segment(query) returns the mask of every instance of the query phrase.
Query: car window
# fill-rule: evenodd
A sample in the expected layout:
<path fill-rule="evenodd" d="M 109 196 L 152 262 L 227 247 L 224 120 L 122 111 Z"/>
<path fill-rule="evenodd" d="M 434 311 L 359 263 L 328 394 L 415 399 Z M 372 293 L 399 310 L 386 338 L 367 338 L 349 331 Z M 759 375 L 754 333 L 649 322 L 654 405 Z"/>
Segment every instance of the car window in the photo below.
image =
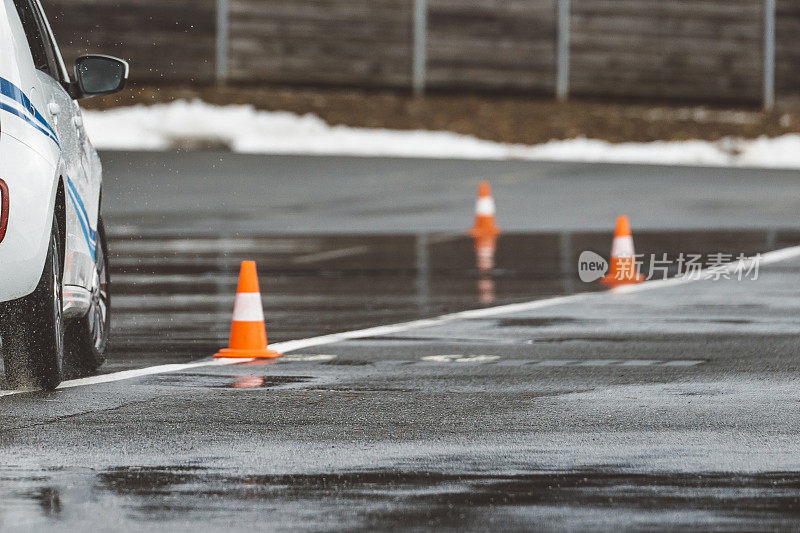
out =
<path fill-rule="evenodd" d="M 44 72 L 57 79 L 59 78 L 58 71 L 52 46 L 37 11 L 29 0 L 13 0 L 22 23 L 24 30 L 32 55 L 35 66 L 40 71 Z"/>
<path fill-rule="evenodd" d="M 61 67 L 62 63 L 58 49 L 51 30 L 50 29 L 43 8 L 38 0 L 30 0 L 33 7 L 38 15 L 39 25 L 44 40 L 49 61 L 49 65 L 52 72 L 52 76 L 57 80 L 63 82 L 70 82 L 68 77 Z"/>

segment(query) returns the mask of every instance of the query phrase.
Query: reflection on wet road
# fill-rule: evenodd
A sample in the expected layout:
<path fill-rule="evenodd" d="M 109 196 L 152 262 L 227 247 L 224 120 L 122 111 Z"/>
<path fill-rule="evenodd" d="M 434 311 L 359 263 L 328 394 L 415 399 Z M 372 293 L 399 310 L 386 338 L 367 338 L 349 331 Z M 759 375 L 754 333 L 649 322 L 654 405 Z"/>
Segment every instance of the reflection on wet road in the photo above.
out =
<path fill-rule="evenodd" d="M 602 289 L 601 285 L 581 283 L 576 266 L 581 251 L 592 250 L 607 257 L 611 241 L 609 233 L 504 234 L 491 247 L 460 234 L 304 236 L 233 235 L 224 237 L 170 237 L 134 238 L 112 232 L 110 244 L 113 291 L 113 331 L 108 362 L 101 371 L 105 372 L 169 362 L 184 362 L 207 357 L 226 344 L 240 260 L 257 261 L 270 343 L 393 323 L 473 308 Z M 667 253 L 670 258 L 681 253 L 743 253 L 750 255 L 790 245 L 800 240 L 798 231 L 729 232 L 637 232 L 636 239 L 637 252 L 646 255 Z"/>
<path fill-rule="evenodd" d="M 14 482 L 15 490 L 4 494 L 5 507 L 12 509 L 11 516 L 38 515 L 43 518 L 37 524 L 55 526 L 63 522 L 79 527 L 92 521 L 80 516 L 83 498 L 112 517 L 124 512 L 129 521 L 147 524 L 147 530 L 186 530 L 187 520 L 201 525 L 197 529 L 225 528 L 231 515 L 241 524 L 260 524 L 266 529 L 361 530 L 385 529 L 387 524 L 402 525 L 402 529 L 443 528 L 450 530 L 529 530 L 531 524 L 561 522 L 563 530 L 613 527 L 649 529 L 668 523 L 675 527 L 695 529 L 699 521 L 706 528 L 734 531 L 786 529 L 800 516 L 800 475 L 793 473 L 743 474 L 631 474 L 618 467 L 582 470 L 568 473 L 550 472 L 506 474 L 455 474 L 409 470 L 393 472 L 351 472 L 311 475 L 244 475 L 196 466 L 170 467 L 109 468 L 99 472 L 52 472 L 32 478 L 20 472 L 3 480 Z M 263 522 L 266 511 L 270 522 Z"/>
<path fill-rule="evenodd" d="M 408 528 L 527 530 L 533 524 L 552 529 L 788 529 L 800 515 L 800 450 L 796 449 L 797 383 L 786 376 L 795 369 L 799 323 L 793 289 L 800 263 L 776 264 L 760 283 L 702 284 L 617 298 L 598 293 L 569 305 L 342 342 L 288 354 L 281 359 L 221 367 L 203 367 L 87 387 L 6 397 L 0 415 L 0 530 L 63 529 L 200 531 L 261 525 L 266 529 L 353 530 Z M 493 243 L 475 242 L 463 234 L 282 236 L 256 235 L 132 237 L 112 227 L 113 335 L 105 372 L 207 358 L 227 342 L 239 261 L 257 260 L 270 341 L 276 342 L 427 317 L 455 311 L 601 289 L 578 279 L 577 258 L 584 249 L 608 256 L 610 233 L 507 233 Z M 753 254 L 797 244 L 800 231 L 635 232 L 638 253 Z"/>

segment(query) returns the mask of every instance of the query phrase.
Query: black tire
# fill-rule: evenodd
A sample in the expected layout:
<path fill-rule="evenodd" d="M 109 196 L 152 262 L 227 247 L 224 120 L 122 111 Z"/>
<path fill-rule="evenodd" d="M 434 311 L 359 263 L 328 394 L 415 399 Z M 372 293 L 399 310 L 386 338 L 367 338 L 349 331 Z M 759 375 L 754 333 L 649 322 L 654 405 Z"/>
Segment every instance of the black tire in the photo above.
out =
<path fill-rule="evenodd" d="M 93 373 L 105 360 L 105 353 L 108 341 L 111 311 L 110 284 L 107 241 L 103 221 L 101 217 L 98 222 L 97 247 L 96 252 L 94 273 L 91 290 L 91 299 L 90 308 L 84 317 L 68 322 L 66 332 L 66 344 L 68 361 L 83 373 Z"/>
<path fill-rule="evenodd" d="M 61 381 L 64 356 L 64 338 L 62 268 L 60 231 L 57 222 L 53 220 L 50 242 L 43 272 L 36 289 L 28 296 L 3 304 L 0 317 L 3 356 L 6 376 L 12 387 L 17 388 L 37 387 L 52 391 Z"/>

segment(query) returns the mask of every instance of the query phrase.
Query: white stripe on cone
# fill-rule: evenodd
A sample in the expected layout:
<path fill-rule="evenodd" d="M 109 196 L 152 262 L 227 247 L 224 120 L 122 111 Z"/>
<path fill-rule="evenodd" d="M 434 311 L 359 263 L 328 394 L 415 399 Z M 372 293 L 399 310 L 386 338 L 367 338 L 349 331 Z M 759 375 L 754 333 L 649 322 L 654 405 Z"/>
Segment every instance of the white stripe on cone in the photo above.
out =
<path fill-rule="evenodd" d="M 495 215 L 496 213 L 496 208 L 494 200 L 492 197 L 482 197 L 477 200 L 476 207 L 476 214 L 484 216 Z"/>
<path fill-rule="evenodd" d="M 260 293 L 238 293 L 236 296 L 233 314 L 233 321 L 248 322 L 264 322 L 264 317 Z"/>
<path fill-rule="evenodd" d="M 614 238 L 612 246 L 611 257 L 631 257 L 635 255 L 633 239 L 632 236 L 620 236 Z"/>

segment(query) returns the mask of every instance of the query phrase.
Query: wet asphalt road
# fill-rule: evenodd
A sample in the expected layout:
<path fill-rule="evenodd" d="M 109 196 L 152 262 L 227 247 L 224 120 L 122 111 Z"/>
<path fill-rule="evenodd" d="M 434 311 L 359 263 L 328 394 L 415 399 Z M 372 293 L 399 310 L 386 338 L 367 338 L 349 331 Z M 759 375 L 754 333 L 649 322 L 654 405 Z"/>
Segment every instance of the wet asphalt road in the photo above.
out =
<path fill-rule="evenodd" d="M 232 527 L 323 530 L 388 528 L 593 530 L 602 529 L 791 530 L 800 516 L 800 379 L 799 260 L 764 265 L 757 281 L 707 281 L 631 294 L 609 294 L 576 278 L 577 255 L 586 248 L 607 255 L 613 221 L 627 195 L 639 253 L 756 253 L 800 244 L 800 176 L 792 172 L 554 164 L 221 156 L 220 180 L 209 178 L 215 154 L 111 154 L 106 155 L 105 212 L 111 236 L 114 330 L 106 372 L 205 359 L 226 341 L 239 260 L 256 259 L 271 343 L 473 309 L 578 293 L 575 300 L 507 315 L 478 318 L 300 350 L 274 362 L 196 369 L 48 393 L 35 392 L 0 398 L 0 529 L 209 530 Z M 503 227 L 492 270 L 480 269 L 473 242 L 466 236 L 477 178 L 493 180 Z"/>
<path fill-rule="evenodd" d="M 173 234 L 290 233 L 426 233 L 434 231 L 462 232 L 471 222 L 471 208 L 466 209 L 465 198 L 473 199 L 479 180 L 490 179 L 501 211 L 499 221 L 506 230 L 518 232 L 608 230 L 619 213 L 629 214 L 636 229 L 766 229 L 800 228 L 800 182 L 797 171 L 676 167 L 635 165 L 501 161 L 475 161 L 372 158 L 238 155 L 215 152 L 165 154 L 103 152 L 106 181 L 104 196 L 105 212 L 120 230 L 135 235 Z"/>

